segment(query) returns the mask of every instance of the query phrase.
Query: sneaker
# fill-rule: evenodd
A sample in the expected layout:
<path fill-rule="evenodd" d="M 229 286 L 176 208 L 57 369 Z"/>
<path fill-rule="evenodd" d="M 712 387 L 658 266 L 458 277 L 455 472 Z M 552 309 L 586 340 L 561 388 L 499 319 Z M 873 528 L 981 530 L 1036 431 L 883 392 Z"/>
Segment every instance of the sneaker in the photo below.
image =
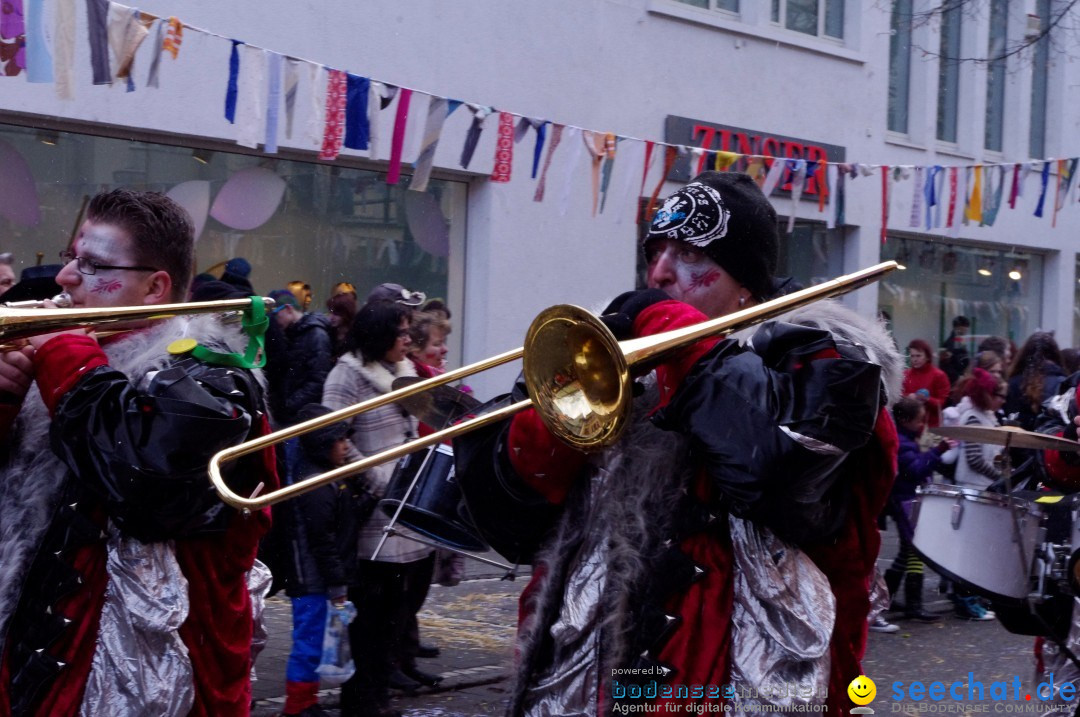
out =
<path fill-rule="evenodd" d="M 869 623 L 869 630 L 874 632 L 885 633 L 893 633 L 898 632 L 900 628 L 898 625 L 887 622 L 882 616 L 878 615 L 874 620 Z"/>
<path fill-rule="evenodd" d="M 990 621 L 996 619 L 996 614 L 984 607 L 976 597 L 957 597 L 955 604 L 955 614 L 958 618 L 973 621 Z"/>

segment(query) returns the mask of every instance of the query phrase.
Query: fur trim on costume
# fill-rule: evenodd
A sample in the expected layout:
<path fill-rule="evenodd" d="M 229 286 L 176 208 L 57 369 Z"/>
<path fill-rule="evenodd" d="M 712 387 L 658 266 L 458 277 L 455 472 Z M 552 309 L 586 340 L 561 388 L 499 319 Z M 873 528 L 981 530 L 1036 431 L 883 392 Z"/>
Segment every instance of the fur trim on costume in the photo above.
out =
<path fill-rule="evenodd" d="M 522 614 L 529 616 L 519 625 L 518 646 L 520 657 L 509 713 L 518 715 L 536 670 L 540 647 L 565 600 L 581 596 L 564 596 L 565 583 L 573 562 L 570 556 L 601 553 L 605 566 L 605 578 L 598 608 L 598 624 L 593 627 L 601 637 L 597 677 L 602 680 L 611 668 L 630 662 L 634 601 L 648 580 L 648 567 L 665 550 L 660 541 L 673 533 L 673 521 L 693 471 L 688 456 L 688 442 L 679 434 L 655 428 L 647 417 L 660 398 L 652 376 L 641 381 L 647 385 L 646 393 L 635 400 L 633 418 L 617 448 L 597 455 L 590 480 L 577 480 L 566 503 L 566 511 L 550 541 L 536 558 L 534 574 L 542 576 L 522 606 Z"/>
<path fill-rule="evenodd" d="M 19 601 L 25 577 L 38 548 L 47 531 L 64 490 L 68 469 L 49 448 L 49 432 L 51 419 L 35 384 L 26 396 L 11 435 L 11 453 L 6 464 L 0 467 L 0 652 L 6 638 L 8 622 Z M 243 351 L 248 341 L 237 325 L 224 324 L 212 314 L 190 317 L 178 317 L 126 335 L 103 346 L 111 367 L 133 378 L 138 388 L 145 389 L 153 372 L 165 368 L 173 358 L 166 350 L 169 344 L 180 338 L 191 337 L 218 350 Z"/>

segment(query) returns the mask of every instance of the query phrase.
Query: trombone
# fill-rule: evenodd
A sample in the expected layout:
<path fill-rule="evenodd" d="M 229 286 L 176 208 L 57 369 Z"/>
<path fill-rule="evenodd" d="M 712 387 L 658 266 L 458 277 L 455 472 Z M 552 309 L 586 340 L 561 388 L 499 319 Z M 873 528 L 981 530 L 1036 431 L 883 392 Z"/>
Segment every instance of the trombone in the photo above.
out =
<path fill-rule="evenodd" d="M 0 305 L 0 350 L 16 348 L 19 340 L 32 336 L 81 327 L 93 327 L 136 320 L 155 320 L 190 314 L 240 311 L 251 307 L 251 298 L 214 301 L 118 307 L 86 308 L 43 308 L 44 302 L 33 301 L 12 303 Z M 71 304 L 66 294 L 60 294 L 52 300 L 58 304 Z M 268 309 L 274 306 L 274 300 L 267 297 L 260 297 Z"/>
<path fill-rule="evenodd" d="M 545 424 L 555 435 L 580 450 L 595 451 L 614 443 L 628 424 L 632 394 L 632 368 L 705 338 L 727 334 L 765 321 L 811 302 L 843 294 L 871 283 L 897 268 L 896 262 L 888 261 L 726 316 L 657 335 L 619 342 L 599 319 L 577 306 L 557 305 L 544 310 L 530 325 L 524 346 L 389 393 L 220 451 L 209 463 L 209 476 L 223 501 L 246 512 L 266 507 L 421 449 L 498 422 L 533 405 Z M 262 483 L 247 497 L 230 490 L 222 475 L 223 464 L 288 439 L 520 358 L 524 359 L 524 375 L 530 398 L 504 407 L 330 471 L 261 495 Z"/>

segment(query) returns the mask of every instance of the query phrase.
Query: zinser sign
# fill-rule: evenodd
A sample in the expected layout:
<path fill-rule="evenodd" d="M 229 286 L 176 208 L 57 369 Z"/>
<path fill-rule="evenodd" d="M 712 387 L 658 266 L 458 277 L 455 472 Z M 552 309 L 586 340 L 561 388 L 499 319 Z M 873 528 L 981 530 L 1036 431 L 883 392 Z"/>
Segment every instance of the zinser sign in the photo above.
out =
<path fill-rule="evenodd" d="M 847 153 L 844 147 L 779 135 L 770 135 L 755 130 L 718 124 L 695 119 L 669 115 L 665 121 L 665 141 L 672 144 L 700 147 L 709 150 L 735 152 L 742 155 L 758 155 L 815 161 L 843 162 Z M 691 167 L 691 157 L 685 156 L 677 159 L 668 178 L 672 181 L 685 182 L 697 173 L 697 167 Z M 818 191 L 816 177 L 808 177 L 803 197 L 816 196 Z M 744 171 L 749 161 L 741 157 L 733 169 Z M 706 154 L 704 168 L 712 168 L 714 154 Z M 779 186 L 777 190 L 790 191 L 791 182 Z"/>

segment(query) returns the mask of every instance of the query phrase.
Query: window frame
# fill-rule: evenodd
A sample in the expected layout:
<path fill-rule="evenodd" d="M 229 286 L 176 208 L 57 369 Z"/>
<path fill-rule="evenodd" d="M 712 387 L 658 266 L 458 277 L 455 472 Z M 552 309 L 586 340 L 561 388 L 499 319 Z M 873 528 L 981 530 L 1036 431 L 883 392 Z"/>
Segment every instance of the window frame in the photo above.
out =
<path fill-rule="evenodd" d="M 986 105 L 983 144 L 987 151 L 999 153 L 1003 151 L 1005 136 L 1005 116 L 1008 68 L 1006 58 L 998 58 L 987 63 L 986 91 Z M 988 55 L 992 57 L 1005 51 L 1008 46 L 1009 0 L 991 0 L 990 7 L 988 42 Z M 1000 47 L 995 50 L 994 43 L 996 39 L 1000 39 Z M 1000 38 L 995 38 L 995 30 L 1001 30 Z"/>
<path fill-rule="evenodd" d="M 847 11 L 846 0 L 815 0 L 817 4 L 816 14 L 817 28 L 814 34 L 807 33 L 788 27 L 787 22 L 787 8 L 788 0 L 772 0 L 769 12 L 769 23 L 773 26 L 784 31 L 796 33 L 800 35 L 835 42 L 841 44 L 845 42 Z M 826 34 L 826 22 L 828 6 L 831 2 L 839 3 L 841 11 L 841 36 Z"/>
<path fill-rule="evenodd" d="M 718 6 L 719 3 L 725 0 L 704 0 L 708 3 L 708 7 L 700 7 L 689 0 L 672 0 L 675 2 L 704 11 L 724 13 L 733 17 L 739 17 L 741 8 L 740 7 L 741 0 L 728 0 L 734 2 L 735 8 L 733 9 Z"/>
<path fill-rule="evenodd" d="M 914 8 L 914 0 L 894 0 L 890 18 L 889 83 L 888 87 L 886 124 L 888 131 L 904 137 L 910 136 L 910 108 L 912 75 L 913 41 L 913 30 L 910 23 L 896 23 L 897 14 L 901 3 L 906 3 L 907 11 L 910 16 Z M 894 93 L 894 43 L 900 43 L 898 24 L 906 27 L 907 40 L 906 51 L 902 60 L 906 65 L 903 80 L 903 97 L 899 98 L 899 93 Z M 894 115 L 902 111 L 902 129 L 893 126 Z M 898 101 L 894 108 L 894 96 Z"/>
<path fill-rule="evenodd" d="M 959 60 L 946 60 L 951 56 L 958 58 L 962 56 L 964 24 L 962 8 L 958 6 L 943 14 L 939 35 L 941 52 L 938 61 L 938 79 L 935 136 L 937 142 L 953 147 L 957 146 L 960 134 L 961 87 L 963 83 Z M 945 29 L 946 13 L 955 18 L 956 25 L 954 31 L 956 39 L 955 53 L 946 52 L 945 44 L 946 40 Z M 942 117 L 943 95 L 948 98 L 952 117 L 951 127 L 944 128 L 951 130 L 952 138 L 943 137 L 943 125 L 948 124 L 948 117 Z M 955 85 L 948 94 L 943 91 L 944 84 L 943 80 L 947 72 L 951 74 L 955 73 Z"/>

